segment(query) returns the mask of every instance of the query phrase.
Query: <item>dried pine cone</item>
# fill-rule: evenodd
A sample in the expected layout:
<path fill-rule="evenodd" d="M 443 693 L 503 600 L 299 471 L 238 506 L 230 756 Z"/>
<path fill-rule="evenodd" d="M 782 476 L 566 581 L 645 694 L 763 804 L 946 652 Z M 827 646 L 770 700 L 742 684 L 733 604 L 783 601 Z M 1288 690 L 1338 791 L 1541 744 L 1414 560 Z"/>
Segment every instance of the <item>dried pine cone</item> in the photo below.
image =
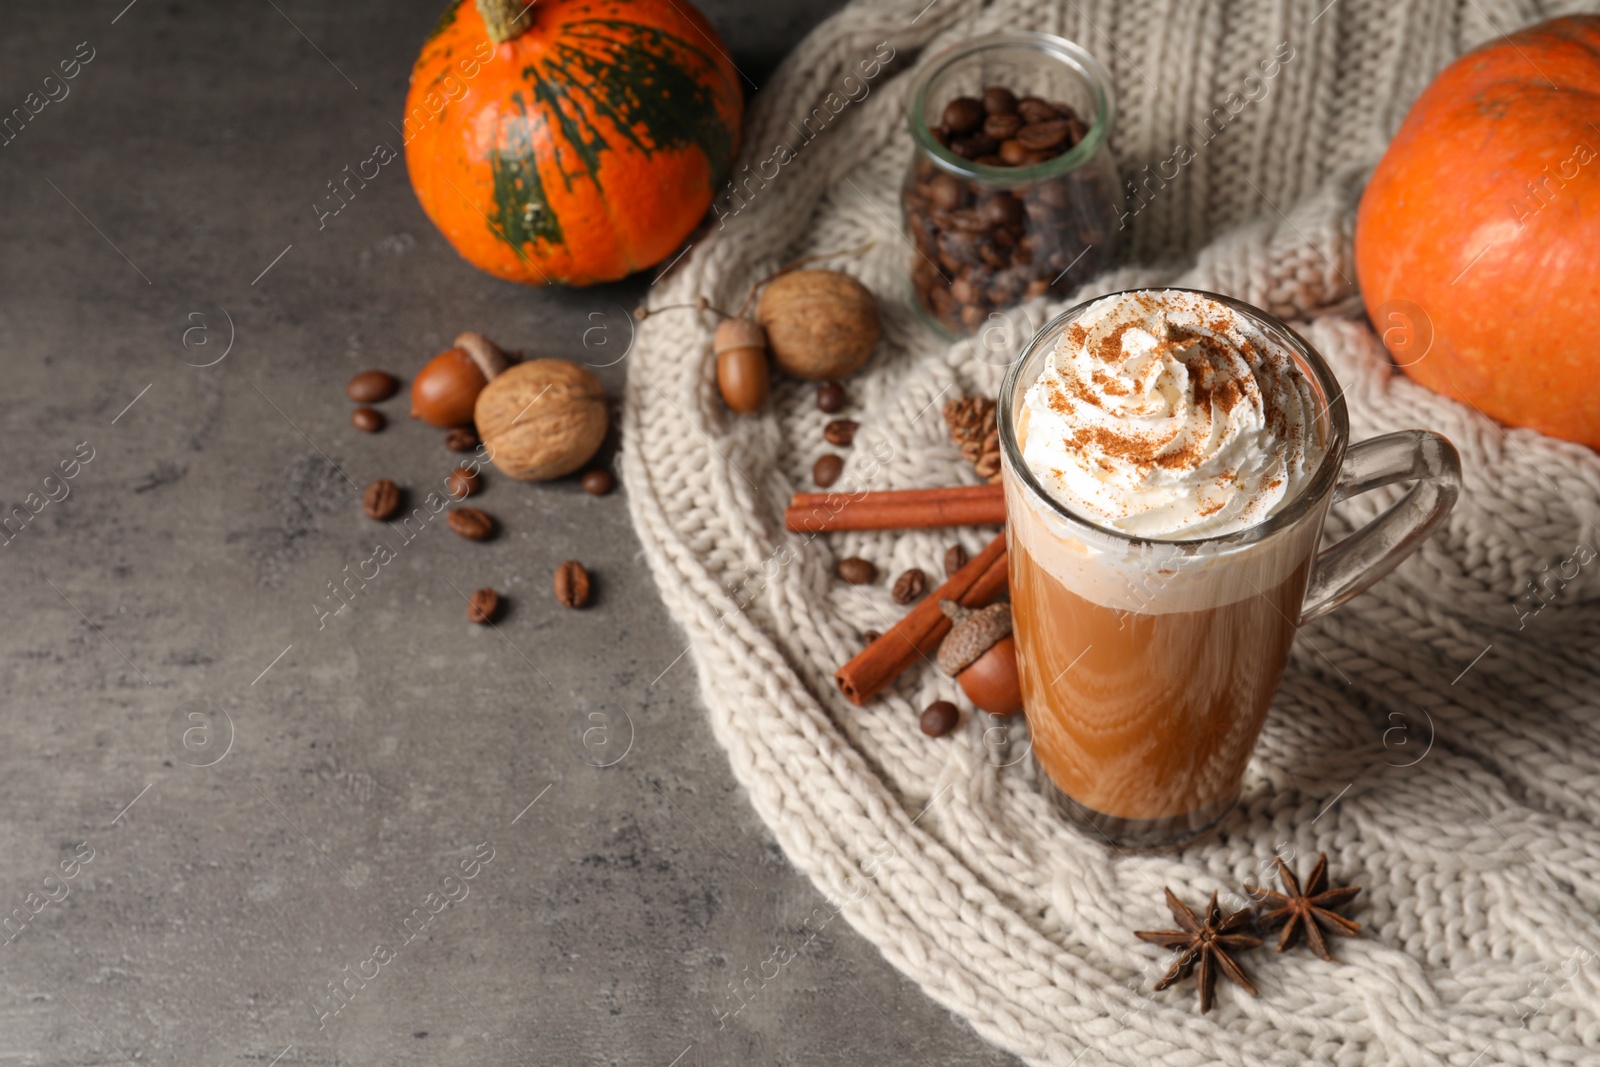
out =
<path fill-rule="evenodd" d="M 984 437 L 996 427 L 996 402 L 991 398 L 980 396 L 964 396 L 949 400 L 944 407 L 944 416 L 951 433 L 952 440 L 959 446 L 965 446 L 970 442 L 976 444 L 981 443 Z"/>
<path fill-rule="evenodd" d="M 1001 479 L 1001 464 L 998 433 L 992 430 L 985 438 L 981 445 L 979 458 L 974 463 L 976 473 L 991 483 L 998 483 Z"/>
<path fill-rule="evenodd" d="M 946 402 L 944 416 L 951 433 L 952 441 L 959 446 L 964 458 L 973 465 L 978 474 L 992 483 L 1000 482 L 1000 453 L 996 419 L 997 407 L 993 399 L 981 396 L 964 396 Z"/>

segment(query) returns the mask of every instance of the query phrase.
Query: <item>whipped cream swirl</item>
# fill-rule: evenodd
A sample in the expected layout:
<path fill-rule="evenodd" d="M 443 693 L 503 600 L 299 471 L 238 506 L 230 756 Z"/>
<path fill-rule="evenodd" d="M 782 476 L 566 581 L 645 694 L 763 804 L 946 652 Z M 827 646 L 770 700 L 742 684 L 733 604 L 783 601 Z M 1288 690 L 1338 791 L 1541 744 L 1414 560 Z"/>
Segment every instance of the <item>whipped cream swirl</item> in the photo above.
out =
<path fill-rule="evenodd" d="M 1143 538 L 1191 539 L 1224 535 L 1254 526 L 1297 495 L 1317 467 L 1324 449 L 1313 388 L 1290 354 L 1229 306 L 1192 292 L 1141 291 L 1110 296 L 1092 305 L 1067 328 L 1026 397 L 1019 427 L 1025 463 L 1042 486 L 1063 506 L 1097 523 Z"/>

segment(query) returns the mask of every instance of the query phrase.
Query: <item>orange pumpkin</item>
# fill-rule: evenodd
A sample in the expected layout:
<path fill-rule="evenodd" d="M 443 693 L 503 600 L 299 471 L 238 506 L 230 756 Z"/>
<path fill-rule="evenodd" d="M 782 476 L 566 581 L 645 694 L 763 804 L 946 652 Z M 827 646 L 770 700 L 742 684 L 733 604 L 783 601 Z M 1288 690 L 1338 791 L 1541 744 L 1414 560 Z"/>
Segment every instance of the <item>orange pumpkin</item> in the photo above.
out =
<path fill-rule="evenodd" d="M 453 0 L 420 53 L 412 74 L 404 134 L 410 179 L 426 214 L 465 259 L 488 272 L 516 282 L 583 285 L 616 279 L 659 262 L 676 250 L 705 214 L 737 151 L 743 103 L 735 71 L 711 25 L 682 0 Z"/>
<path fill-rule="evenodd" d="M 1573 16 L 1546 21 L 1469 53 L 1447 67 L 1417 100 L 1363 192 L 1355 236 L 1356 264 L 1367 308 L 1405 374 L 1438 393 L 1468 402 L 1491 417 L 1600 449 L 1600 344 L 1593 331 L 1600 318 L 1600 39 L 1600 16 Z"/>

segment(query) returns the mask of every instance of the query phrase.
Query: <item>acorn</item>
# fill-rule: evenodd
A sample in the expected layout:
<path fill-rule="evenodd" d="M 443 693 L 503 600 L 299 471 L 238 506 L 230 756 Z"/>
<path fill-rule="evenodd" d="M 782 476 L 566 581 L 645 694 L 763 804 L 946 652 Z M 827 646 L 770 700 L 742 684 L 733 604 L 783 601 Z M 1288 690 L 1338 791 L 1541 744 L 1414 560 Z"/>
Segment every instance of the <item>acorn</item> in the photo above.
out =
<path fill-rule="evenodd" d="M 672 304 L 651 308 L 640 305 L 632 314 L 636 321 L 643 322 L 652 316 L 667 310 L 684 309 L 713 312 L 722 318 L 714 333 L 713 350 L 716 357 L 715 371 L 719 392 L 728 408 L 738 414 L 751 414 L 763 408 L 770 393 L 770 373 L 767 334 L 761 325 L 737 315 L 731 315 L 711 305 L 706 296 L 700 296 L 690 303 Z"/>
<path fill-rule="evenodd" d="M 953 622 L 952 630 L 942 641 L 937 654 L 937 665 L 942 672 L 956 679 L 975 706 L 997 716 L 1011 716 L 1023 708 L 1009 603 L 1000 602 L 978 610 L 967 608 L 952 600 L 940 600 L 940 608 Z"/>
<path fill-rule="evenodd" d="M 441 429 L 472 424 L 476 399 L 490 381 L 506 370 L 512 362 L 508 355 L 484 335 L 468 330 L 455 337 L 454 346 L 430 360 L 413 379 L 411 416 Z"/>
<path fill-rule="evenodd" d="M 716 372 L 719 390 L 727 406 L 736 413 L 747 414 L 760 410 L 767 400 L 770 383 L 765 331 L 757 323 L 739 318 L 730 318 L 721 322 L 715 331 L 713 347 L 717 357 Z"/>

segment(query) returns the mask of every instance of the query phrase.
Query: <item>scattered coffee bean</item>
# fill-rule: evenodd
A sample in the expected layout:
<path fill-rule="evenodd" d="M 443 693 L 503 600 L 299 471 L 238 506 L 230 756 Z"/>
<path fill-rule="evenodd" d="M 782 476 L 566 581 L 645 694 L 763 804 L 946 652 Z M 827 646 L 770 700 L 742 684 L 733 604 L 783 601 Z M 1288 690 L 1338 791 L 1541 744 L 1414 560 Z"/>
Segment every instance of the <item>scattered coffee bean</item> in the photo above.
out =
<path fill-rule="evenodd" d="M 834 484 L 842 473 L 844 462 L 840 456 L 831 453 L 821 456 L 815 463 L 813 469 L 813 481 L 819 488 L 826 488 Z"/>
<path fill-rule="evenodd" d="M 817 405 L 823 412 L 832 414 L 841 411 L 845 405 L 846 399 L 845 391 L 842 385 L 836 381 L 829 380 L 819 383 L 817 391 Z"/>
<path fill-rule="evenodd" d="M 875 642 L 882 636 L 878 630 L 869 629 L 862 632 L 862 638 L 864 643 L 869 645 Z"/>
<path fill-rule="evenodd" d="M 923 595 L 926 585 L 926 575 L 920 568 L 911 568 L 902 573 L 895 582 L 892 591 L 893 598 L 897 604 L 906 605 L 918 599 Z"/>
<path fill-rule="evenodd" d="M 363 432 L 374 433 L 382 430 L 386 424 L 386 419 L 380 411 L 370 407 L 359 407 L 352 412 L 351 419 L 354 426 Z"/>
<path fill-rule="evenodd" d="M 498 612 L 500 605 L 500 598 L 494 589 L 485 587 L 475 591 L 469 599 L 467 614 L 469 621 L 476 624 L 485 624 L 491 622 Z"/>
<path fill-rule="evenodd" d="M 465 467 L 458 467 L 448 476 L 446 484 L 447 492 L 456 499 L 463 499 L 477 493 L 481 487 L 481 478 L 478 473 Z"/>
<path fill-rule="evenodd" d="M 363 493 L 363 510 L 367 517 L 379 521 L 387 520 L 398 511 L 400 500 L 400 494 L 396 483 L 389 479 L 380 479 L 371 483 Z"/>
<path fill-rule="evenodd" d="M 361 372 L 351 378 L 347 385 L 347 395 L 351 400 L 361 404 L 370 404 L 384 401 L 395 395 L 399 388 L 399 380 L 387 372 L 373 369 Z"/>
<path fill-rule="evenodd" d="M 944 569 L 947 577 L 952 576 L 968 563 L 969 557 L 967 552 L 962 545 L 956 544 L 947 549 L 944 558 Z"/>
<path fill-rule="evenodd" d="M 829 422 L 824 429 L 824 437 L 829 443 L 842 447 L 847 447 L 852 444 L 859 425 L 857 421 L 846 419 L 837 419 Z"/>
<path fill-rule="evenodd" d="M 577 561 L 570 560 L 563 563 L 556 569 L 553 582 L 555 596 L 559 603 L 568 608 L 582 608 L 588 603 L 590 596 L 590 577 L 584 567 Z"/>
<path fill-rule="evenodd" d="M 836 572 L 837 576 L 848 583 L 857 585 L 870 584 L 876 580 L 877 572 L 875 565 L 869 561 L 858 557 L 849 557 L 839 561 L 836 565 Z"/>
<path fill-rule="evenodd" d="M 474 507 L 460 506 L 450 510 L 447 514 L 447 523 L 451 530 L 466 539 L 480 541 L 487 539 L 494 532 L 494 522 L 485 512 Z"/>
<path fill-rule="evenodd" d="M 614 477 L 609 471 L 601 469 L 593 469 L 584 473 L 579 481 L 583 490 L 590 495 L 601 496 L 608 494 L 613 488 L 615 483 Z"/>
<path fill-rule="evenodd" d="M 941 737 L 953 730 L 959 719 L 959 711 L 952 702 L 940 700 L 929 705 L 921 714 L 920 727 L 923 733 L 930 737 Z"/>
<path fill-rule="evenodd" d="M 985 118 L 984 105 L 978 100 L 971 97 L 957 97 L 947 104 L 943 113 L 943 127 L 953 135 L 962 135 L 967 134 L 978 128 Z"/>
<path fill-rule="evenodd" d="M 455 452 L 467 452 L 475 450 L 481 441 L 475 431 L 464 427 L 457 427 L 447 431 L 444 438 L 445 447 L 449 450 Z"/>

